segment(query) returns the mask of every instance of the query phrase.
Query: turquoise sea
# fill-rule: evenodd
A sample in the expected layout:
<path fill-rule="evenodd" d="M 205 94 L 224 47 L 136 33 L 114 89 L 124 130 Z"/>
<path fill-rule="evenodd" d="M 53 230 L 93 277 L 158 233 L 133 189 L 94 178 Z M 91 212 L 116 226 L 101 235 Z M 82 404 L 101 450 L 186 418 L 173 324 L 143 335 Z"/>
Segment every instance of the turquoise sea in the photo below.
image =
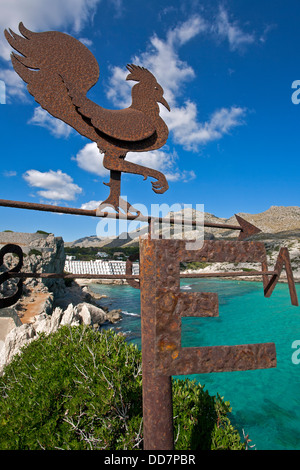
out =
<path fill-rule="evenodd" d="M 231 403 L 232 411 L 231 420 L 241 433 L 248 434 L 256 450 L 300 450 L 300 364 L 293 363 L 292 356 L 300 358 L 300 354 L 292 347 L 293 341 L 300 341 L 300 307 L 292 307 L 287 284 L 278 284 L 271 298 L 267 299 L 263 297 L 262 283 L 238 281 L 209 279 L 193 280 L 181 281 L 181 288 L 187 292 L 217 292 L 219 296 L 219 318 L 182 318 L 182 346 L 193 346 L 236 345 L 250 343 L 275 342 L 277 354 L 277 367 L 273 369 L 241 372 L 230 372 L 194 375 L 189 377 L 198 381 L 213 395 L 219 394 Z M 129 340 L 141 347 L 140 328 L 140 291 L 127 286 L 105 285 L 92 284 L 92 290 L 107 295 L 108 299 L 102 299 L 100 303 L 109 307 L 122 309 L 123 320 L 115 326 L 127 333 Z M 300 300 L 300 285 L 297 284 L 297 292 Z"/>

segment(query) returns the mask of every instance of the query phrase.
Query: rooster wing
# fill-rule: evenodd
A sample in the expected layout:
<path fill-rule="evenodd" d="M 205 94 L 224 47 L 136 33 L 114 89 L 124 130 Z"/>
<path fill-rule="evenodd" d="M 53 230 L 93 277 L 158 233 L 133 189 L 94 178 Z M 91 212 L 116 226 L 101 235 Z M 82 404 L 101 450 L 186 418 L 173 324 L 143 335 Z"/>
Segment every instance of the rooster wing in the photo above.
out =
<path fill-rule="evenodd" d="M 123 141 L 135 142 L 143 140 L 154 134 L 156 130 L 154 125 L 148 117 L 141 111 L 130 107 L 122 110 L 113 110 L 105 109 L 90 100 L 78 90 L 74 83 L 70 84 L 64 79 L 70 96 L 74 105 L 80 114 L 91 121 L 92 125 L 101 132 L 115 139 Z"/>

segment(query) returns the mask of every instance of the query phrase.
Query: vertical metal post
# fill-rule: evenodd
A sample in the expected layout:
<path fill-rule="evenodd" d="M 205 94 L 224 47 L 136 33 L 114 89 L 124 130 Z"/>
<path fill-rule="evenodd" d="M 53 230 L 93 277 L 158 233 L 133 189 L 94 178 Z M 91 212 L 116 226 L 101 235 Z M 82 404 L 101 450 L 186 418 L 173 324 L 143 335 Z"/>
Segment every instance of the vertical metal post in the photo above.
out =
<path fill-rule="evenodd" d="M 144 450 L 170 450 L 174 449 L 173 426 L 172 391 L 171 376 L 156 375 L 154 366 L 155 354 L 156 320 L 155 301 L 156 290 L 155 287 L 157 270 L 155 249 L 154 246 L 149 244 L 147 239 L 140 239 L 140 280 L 141 302 L 141 326 L 142 348 L 142 367 L 143 389 L 143 413 L 144 435 Z"/>

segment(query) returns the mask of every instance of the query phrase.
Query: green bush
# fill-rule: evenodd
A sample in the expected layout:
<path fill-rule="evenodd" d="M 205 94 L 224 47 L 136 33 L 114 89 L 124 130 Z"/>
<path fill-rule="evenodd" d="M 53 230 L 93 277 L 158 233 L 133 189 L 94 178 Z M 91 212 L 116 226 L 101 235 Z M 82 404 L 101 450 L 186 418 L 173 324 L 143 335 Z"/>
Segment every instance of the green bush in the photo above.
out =
<path fill-rule="evenodd" d="M 39 234 L 50 235 L 50 233 L 42 230 L 38 230 L 35 232 Z"/>
<path fill-rule="evenodd" d="M 142 449 L 142 397 L 141 352 L 132 344 L 128 344 L 123 337 L 111 331 L 97 332 L 87 326 L 72 327 L 64 326 L 55 333 L 48 336 L 42 336 L 25 347 L 21 355 L 15 357 L 5 369 L 0 381 L 0 450 L 19 450 L 56 449 L 75 450 L 96 449 Z M 177 450 L 204 449 L 244 449 L 238 433 L 231 425 L 227 416 L 230 411 L 229 404 L 219 397 L 213 397 L 200 385 L 190 381 L 173 380 L 174 433 Z"/>
<path fill-rule="evenodd" d="M 182 265 L 181 263 L 181 268 L 184 270 L 196 270 L 203 269 L 210 265 L 210 263 L 202 262 L 187 262 L 189 263 L 185 263 L 185 265 Z"/>

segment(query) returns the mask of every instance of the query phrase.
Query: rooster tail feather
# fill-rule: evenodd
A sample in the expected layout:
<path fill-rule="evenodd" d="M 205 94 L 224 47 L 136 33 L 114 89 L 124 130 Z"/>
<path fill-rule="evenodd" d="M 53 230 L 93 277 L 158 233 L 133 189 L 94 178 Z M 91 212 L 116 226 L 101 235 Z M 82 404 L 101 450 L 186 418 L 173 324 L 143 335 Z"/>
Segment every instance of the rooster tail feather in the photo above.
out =
<path fill-rule="evenodd" d="M 23 57 L 19 56 L 16 54 L 12 53 L 11 55 L 11 59 L 14 69 L 23 80 L 24 82 L 28 84 L 33 81 L 34 77 L 36 73 L 28 68 L 23 62 Z"/>
<path fill-rule="evenodd" d="M 21 21 L 19 24 L 19 30 L 23 36 L 29 39 L 33 38 L 37 33 L 35 33 L 27 29 Z"/>
<path fill-rule="evenodd" d="M 79 84 L 81 91 L 86 93 L 97 81 L 99 77 L 99 68 L 96 59 L 86 46 L 76 39 L 67 34 L 55 31 L 39 32 L 35 33 L 30 31 L 20 22 L 19 29 L 22 36 L 17 34 L 11 30 L 4 32 L 6 39 L 13 49 L 14 49 L 24 57 L 16 57 L 23 65 L 29 68 L 38 69 L 49 74 L 63 75 L 69 82 L 73 82 Z"/>
<path fill-rule="evenodd" d="M 97 81 L 99 77 L 99 68 L 96 59 L 86 46 L 76 39 L 64 33 L 54 31 L 42 32 L 31 32 L 20 22 L 19 29 L 22 37 L 11 30 L 5 30 L 5 36 L 8 42 L 19 54 L 12 52 L 11 58 L 14 69 L 27 85 L 28 90 L 38 103 L 53 116 L 61 120 L 74 128 L 81 134 L 93 141 L 97 140 L 98 135 L 93 127 L 87 123 L 77 111 L 68 93 L 77 96 L 85 96 L 87 92 Z"/>
<path fill-rule="evenodd" d="M 9 33 L 6 29 L 4 32 L 5 37 L 8 42 L 12 48 L 13 48 L 25 56 L 28 54 L 28 40 L 25 38 L 20 36 L 15 33 L 10 29 L 9 28 Z"/>

